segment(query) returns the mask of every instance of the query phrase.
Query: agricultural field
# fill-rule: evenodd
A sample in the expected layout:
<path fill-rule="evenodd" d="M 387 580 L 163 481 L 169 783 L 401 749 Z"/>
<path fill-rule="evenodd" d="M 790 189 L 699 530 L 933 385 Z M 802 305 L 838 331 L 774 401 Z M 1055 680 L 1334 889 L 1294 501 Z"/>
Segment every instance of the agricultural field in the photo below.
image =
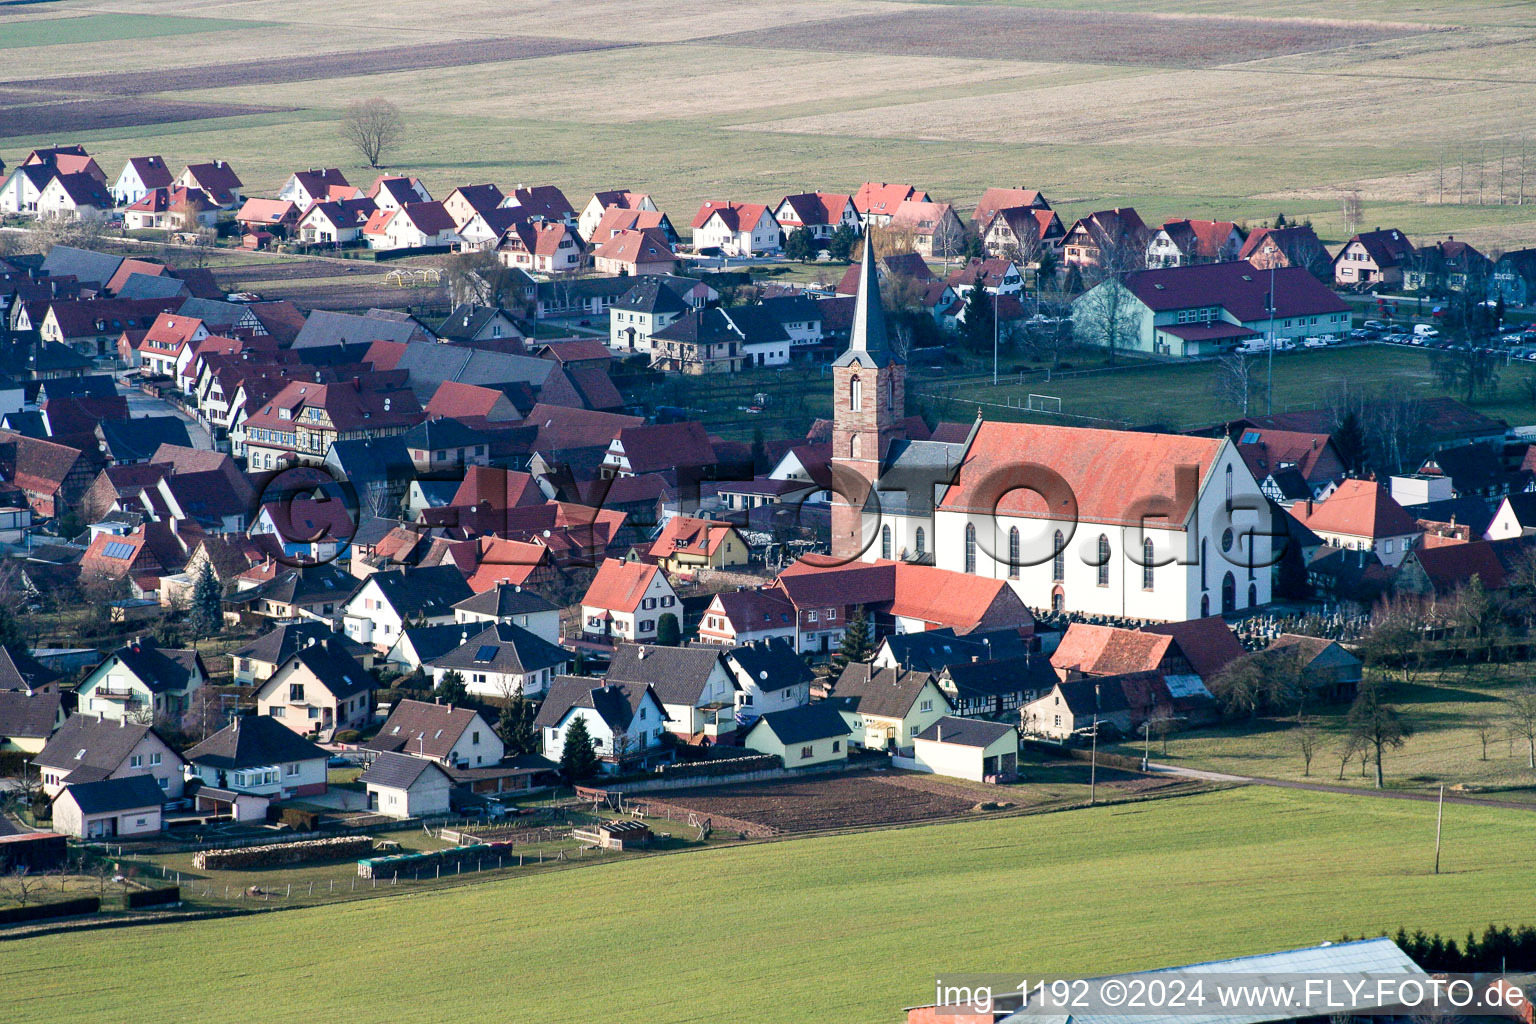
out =
<path fill-rule="evenodd" d="M 86 143 L 112 174 L 127 156 L 158 152 L 175 164 L 216 157 L 231 160 L 254 194 L 272 194 L 294 168 L 335 164 L 364 184 L 374 176 L 341 141 L 337 123 L 347 102 L 385 95 L 402 106 L 410 132 L 388 164 L 421 176 L 435 193 L 469 181 L 558 182 L 578 204 L 591 190 L 619 185 L 651 192 L 680 226 L 706 197 L 766 201 L 802 189 L 850 190 L 865 179 L 910 181 L 967 209 L 989 184 L 1041 187 L 1068 221 L 1086 210 L 1134 204 L 1146 219 L 1218 215 L 1256 224 L 1279 213 L 1312 219 L 1327 242 L 1342 239 L 1341 197 L 1358 189 L 1370 222 L 1507 250 L 1536 240 L 1536 108 L 1527 102 L 1536 43 L 1530 6 L 1504 3 L 1277 0 L 1259 15 L 1231 0 L 1029 0 L 931 3 L 902 0 L 779 0 L 744 6 L 697 0 L 600 0 L 574 7 L 547 0 L 515 5 L 455 0 L 432 6 L 431 37 L 402 43 L 401 32 L 420 32 L 420 4 L 382 11 L 360 0 L 314 6 L 286 0 L 254 5 L 227 0 L 66 0 L 1 8 L 0 153 L 10 162 L 34 145 L 70 138 Z M 253 38 L 279 45 L 270 60 L 253 56 Z"/>
<path fill-rule="evenodd" d="M 1402 748 L 1384 752 L 1383 765 L 1387 788 L 1432 795 L 1443 782 L 1449 792 L 1497 800 L 1536 804 L 1536 771 L 1529 767 L 1526 740 L 1510 730 L 1513 720 L 1503 702 L 1531 680 L 1527 666 L 1468 663 L 1461 669 L 1419 674 L 1411 684 L 1392 683 L 1390 699 L 1416 730 Z M 1362 771 L 1358 757 L 1345 763 L 1341 758 L 1347 738 L 1347 705 L 1330 705 L 1307 712 L 1316 732 L 1316 748 L 1309 771 L 1302 754 L 1299 731 L 1293 718 L 1265 718 L 1169 735 L 1166 753 L 1155 737 L 1152 748 L 1153 760 L 1170 765 L 1240 775 L 1366 788 L 1374 787 L 1374 773 Z M 1126 744 L 1117 752 L 1140 756 L 1141 744 Z"/>
<path fill-rule="evenodd" d="M 745 845 L 625 861 L 420 894 L 157 928 L 42 937 L 7 946 L 0 963 L 9 1023 L 113 1019 L 125 991 L 162 1019 L 244 1023 L 255 1004 L 271 1024 L 318 1019 L 436 1021 L 492 1022 L 599 1016 L 615 1024 L 714 1021 L 733 992 L 731 1019 L 752 1024 L 890 1020 L 931 993 L 935 972 L 948 970 L 1089 973 L 1179 964 L 1406 928 L 1460 935 L 1490 923 L 1518 925 L 1536 917 L 1525 854 L 1536 839 L 1536 814 L 1478 807 L 1447 807 L 1442 875 L 1431 874 L 1435 821 L 1431 804 L 1251 787 L 1204 795 L 1077 811 Z M 209 949 L 217 949 L 226 970 L 205 969 Z M 272 984 L 297 972 L 315 985 Z M 148 938 L 156 955 L 140 955 Z"/>

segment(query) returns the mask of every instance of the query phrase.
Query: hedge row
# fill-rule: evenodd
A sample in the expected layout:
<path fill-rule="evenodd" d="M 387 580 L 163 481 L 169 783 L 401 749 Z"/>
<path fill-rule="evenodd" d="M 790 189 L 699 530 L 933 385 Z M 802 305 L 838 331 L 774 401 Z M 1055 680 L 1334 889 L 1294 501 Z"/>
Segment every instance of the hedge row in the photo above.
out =
<path fill-rule="evenodd" d="M 434 871 L 438 865 L 451 866 L 463 862 L 467 863 L 511 855 L 515 844 L 509 841 L 476 844 L 422 853 L 406 854 L 358 860 L 358 875 L 363 878 L 388 878 L 398 875 L 415 874 L 422 871 Z"/>
<path fill-rule="evenodd" d="M 97 913 L 100 908 L 100 899 L 96 897 L 87 897 L 48 903 L 31 905 L 0 910 L 0 924 L 10 924 L 58 917 Z"/>
<path fill-rule="evenodd" d="M 269 867 L 314 861 L 357 857 L 372 850 L 374 841 L 370 836 L 344 836 L 285 843 L 200 851 L 194 855 L 194 867 L 198 869 L 225 870 Z"/>
<path fill-rule="evenodd" d="M 129 909 L 178 903 L 180 899 L 179 885 L 167 888 L 133 891 L 126 893 L 126 904 Z"/>

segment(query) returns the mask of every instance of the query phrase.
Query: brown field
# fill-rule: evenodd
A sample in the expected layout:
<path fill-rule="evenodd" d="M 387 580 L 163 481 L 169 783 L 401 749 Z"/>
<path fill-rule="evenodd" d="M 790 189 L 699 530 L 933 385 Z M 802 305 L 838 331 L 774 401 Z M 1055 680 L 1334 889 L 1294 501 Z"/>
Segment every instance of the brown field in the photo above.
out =
<path fill-rule="evenodd" d="M 1297 53 L 1351 47 L 1431 30 L 1429 26 L 1381 23 L 1031 9 L 1019 7 L 944 7 L 923 11 L 829 19 L 798 26 L 789 38 L 777 28 L 710 37 L 700 42 L 736 46 L 968 58 L 1038 60 L 1045 56 L 1069 55 L 1078 62 L 1201 68 Z"/>
<path fill-rule="evenodd" d="M 69 133 L 290 111 L 295 108 L 236 104 L 184 102 L 156 99 L 89 99 L 74 102 L 38 103 L 3 108 L 3 120 L 7 126 L 19 132 L 36 133 Z"/>
<path fill-rule="evenodd" d="M 983 799 L 979 794 L 926 777 L 892 773 L 859 773 L 671 790 L 655 794 L 657 800 L 696 811 L 702 815 L 730 818 L 763 826 L 772 833 L 788 833 L 917 821 L 962 815 Z M 647 802 L 643 794 L 635 797 L 637 803 Z"/>

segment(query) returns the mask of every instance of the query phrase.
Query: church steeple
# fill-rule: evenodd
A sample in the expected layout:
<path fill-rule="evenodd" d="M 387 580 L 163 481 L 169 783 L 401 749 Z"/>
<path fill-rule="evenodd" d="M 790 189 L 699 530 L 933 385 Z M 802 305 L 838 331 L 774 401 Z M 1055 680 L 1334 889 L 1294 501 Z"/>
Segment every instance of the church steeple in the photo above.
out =
<path fill-rule="evenodd" d="M 839 366 L 855 365 L 878 368 L 904 362 L 891 348 L 880 295 L 880 290 L 873 249 L 873 239 L 866 233 L 861 261 L 859 289 L 855 301 L 855 308 L 848 347 L 832 365 Z"/>

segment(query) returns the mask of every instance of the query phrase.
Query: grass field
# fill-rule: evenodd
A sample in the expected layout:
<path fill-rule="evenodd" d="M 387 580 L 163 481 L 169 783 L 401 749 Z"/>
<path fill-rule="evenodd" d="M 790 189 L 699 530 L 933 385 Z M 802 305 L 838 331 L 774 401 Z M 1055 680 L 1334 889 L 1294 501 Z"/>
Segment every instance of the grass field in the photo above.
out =
<path fill-rule="evenodd" d="M 1433 792 L 1441 782 L 1453 790 L 1497 799 L 1536 803 L 1536 770 L 1529 769 L 1525 741 L 1509 733 L 1510 717 L 1501 703 L 1529 678 L 1524 666 L 1477 665 L 1465 672 L 1458 670 L 1420 675 L 1412 685 L 1393 684 L 1391 698 L 1417 730 L 1402 749 L 1386 751 L 1383 760 L 1386 786 L 1393 789 Z M 1375 777 L 1362 776 L 1357 758 L 1340 773 L 1340 755 L 1347 737 L 1347 705 L 1332 705 L 1309 712 L 1319 734 L 1310 776 L 1304 775 L 1305 765 L 1293 719 L 1266 719 L 1171 735 L 1166 755 L 1154 737 L 1153 759 L 1169 764 L 1235 774 L 1371 788 Z M 1491 724 L 1485 758 L 1479 724 Z M 1118 750 L 1140 757 L 1140 744 L 1129 744 Z"/>
<path fill-rule="evenodd" d="M 1042 187 L 1067 220 L 1086 210 L 1133 203 L 1147 218 L 1220 215 L 1257 223 L 1278 213 L 1312 217 L 1327 241 L 1342 237 L 1341 196 L 1358 187 L 1370 222 L 1512 249 L 1536 236 L 1536 180 L 1536 108 L 1524 101 L 1536 74 L 1536 18 L 1529 5 L 1458 2 L 1324 4 L 1319 0 L 1277 0 L 1259 16 L 1232 0 L 1034 0 L 913 4 L 902 0 L 778 0 L 750 6 L 695 0 L 596 0 L 576 8 L 546 0 L 516 5 L 460 0 L 431 6 L 432 38 L 415 40 L 426 5 L 404 4 L 383 13 L 363 0 L 340 0 L 319 11 L 296 0 L 65 0 L 0 12 L 8 61 L 0 83 L 0 150 L 8 160 L 65 132 L 88 145 L 112 175 L 127 156 L 159 152 L 173 163 L 220 157 L 231 160 L 253 193 L 273 193 L 294 168 L 336 164 L 363 183 L 372 178 L 338 137 L 337 120 L 348 101 L 383 94 L 401 105 L 413 130 L 389 162 L 442 193 L 465 181 L 558 182 L 578 204 L 595 188 L 632 187 L 652 192 L 680 226 L 706 197 L 767 201 L 807 188 L 850 190 L 865 179 L 910 181 L 968 209 L 988 184 Z M 255 38 L 280 42 L 280 57 L 254 57 Z"/>
<path fill-rule="evenodd" d="M 731 1019 L 749 1024 L 895 1020 L 902 1007 L 924 1001 L 937 971 L 1096 972 L 1175 964 L 1312 943 L 1407 925 L 1458 935 L 1491 922 L 1518 924 L 1536 916 L 1525 853 L 1536 838 L 1536 814 L 1465 807 L 1447 810 L 1443 875 L 1432 876 L 1433 805 L 1250 788 L 1149 804 L 765 844 L 646 859 L 424 894 L 229 920 L 41 938 L 7 946 L 0 967 L 11 1023 L 113 1019 L 125 993 L 158 1018 L 208 1022 L 345 1020 L 413 1022 L 596 1018 L 614 1022 L 713 1022 L 728 1004 Z"/>

